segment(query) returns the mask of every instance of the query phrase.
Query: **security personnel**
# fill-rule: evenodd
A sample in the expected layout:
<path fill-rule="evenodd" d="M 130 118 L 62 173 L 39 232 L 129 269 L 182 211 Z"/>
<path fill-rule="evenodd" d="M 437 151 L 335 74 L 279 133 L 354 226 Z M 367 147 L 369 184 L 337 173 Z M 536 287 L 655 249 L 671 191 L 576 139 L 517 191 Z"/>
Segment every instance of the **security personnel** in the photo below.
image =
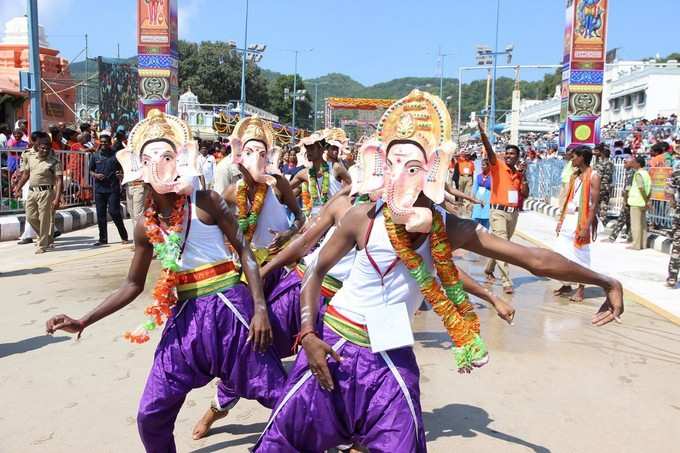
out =
<path fill-rule="evenodd" d="M 39 235 L 36 254 L 44 253 L 53 243 L 52 231 L 54 211 L 59 207 L 63 184 L 62 179 L 63 172 L 60 162 L 51 151 L 51 140 L 48 134 L 44 132 L 35 132 L 35 139 L 34 151 L 26 155 L 22 161 L 22 174 L 21 179 L 15 190 L 15 194 L 18 198 L 24 184 L 29 183 L 29 192 L 26 204 L 26 214 L 27 220 L 31 226 Z"/>
<path fill-rule="evenodd" d="M 628 194 L 631 187 L 632 186 L 634 171 L 631 167 L 630 163 L 633 158 L 629 158 L 624 161 L 625 176 L 624 177 L 623 200 L 623 204 L 617 221 L 612 230 L 608 239 L 611 242 L 615 242 L 624 227 L 626 228 L 627 240 L 628 242 L 632 242 L 632 238 L 630 226 L 630 209 L 627 203 Z"/>
<path fill-rule="evenodd" d="M 680 168 L 675 168 L 672 174 L 666 191 L 672 196 L 671 205 L 674 209 L 674 214 L 672 220 L 672 226 L 671 235 L 672 243 L 671 256 L 668 269 L 667 285 L 672 288 L 675 288 L 678 282 L 678 274 L 680 270 Z"/>
<path fill-rule="evenodd" d="M 610 157 L 610 149 L 604 144 L 595 146 L 593 154 L 597 157 L 597 161 L 594 167 L 600 177 L 599 208 L 600 210 L 599 217 L 603 224 L 606 224 L 607 215 L 611 196 L 611 192 L 614 169 L 614 165 Z"/>
<path fill-rule="evenodd" d="M 122 217 L 120 206 L 121 187 L 119 178 L 122 174 L 122 168 L 116 158 L 115 153 L 111 145 L 111 136 L 103 133 L 100 136 L 100 144 L 99 148 L 90 159 L 89 171 L 95 180 L 95 201 L 99 234 L 99 239 L 93 246 L 100 246 L 108 243 L 107 217 L 107 209 L 120 235 L 123 244 L 129 244 L 128 235 Z"/>

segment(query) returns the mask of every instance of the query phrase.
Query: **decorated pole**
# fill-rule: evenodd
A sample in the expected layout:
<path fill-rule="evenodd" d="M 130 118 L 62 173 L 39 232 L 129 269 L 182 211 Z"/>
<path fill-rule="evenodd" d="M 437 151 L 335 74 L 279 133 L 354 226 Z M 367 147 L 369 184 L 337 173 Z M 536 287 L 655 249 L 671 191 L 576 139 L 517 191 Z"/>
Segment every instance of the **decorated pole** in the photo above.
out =
<path fill-rule="evenodd" d="M 138 22 L 138 40 L 139 108 L 139 116 L 142 120 L 151 109 L 158 109 L 166 113 L 177 114 L 178 88 L 178 71 L 177 44 L 178 38 L 177 15 L 177 0 L 137 0 Z"/>
<path fill-rule="evenodd" d="M 588 145 L 593 146 L 600 143 L 600 124 L 604 73 L 606 53 L 606 36 L 608 0 L 566 0 L 566 21 L 561 96 L 560 127 L 560 146 L 563 150 L 572 145 Z"/>

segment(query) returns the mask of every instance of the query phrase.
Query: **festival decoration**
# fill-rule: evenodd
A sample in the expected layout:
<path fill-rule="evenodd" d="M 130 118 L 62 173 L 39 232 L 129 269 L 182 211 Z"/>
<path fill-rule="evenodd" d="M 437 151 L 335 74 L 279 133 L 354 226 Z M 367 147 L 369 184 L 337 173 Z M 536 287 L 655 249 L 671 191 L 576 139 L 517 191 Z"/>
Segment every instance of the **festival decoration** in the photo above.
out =
<path fill-rule="evenodd" d="M 237 193 L 238 225 L 247 241 L 251 241 L 257 227 L 257 223 L 264 201 L 268 186 L 263 183 L 258 183 L 255 192 L 254 198 L 250 209 L 248 209 L 248 185 L 242 180 L 238 182 Z"/>
<path fill-rule="evenodd" d="M 565 30 L 561 98 L 562 103 L 560 117 L 561 124 L 560 135 L 560 146 L 564 148 L 574 145 L 585 145 L 594 146 L 600 142 L 600 124 L 603 84 L 606 55 L 606 35 L 608 0 L 566 0 L 566 26 Z"/>
<path fill-rule="evenodd" d="M 461 371 L 468 371 L 473 367 L 483 366 L 488 360 L 488 352 L 485 344 L 479 335 L 480 327 L 479 320 L 471 305 L 459 279 L 459 275 L 452 258 L 452 249 L 440 214 L 435 211 L 430 236 L 430 248 L 437 274 L 441 280 L 441 286 L 435 276 L 428 272 L 422 258 L 413 248 L 412 242 L 404 226 L 395 223 L 389 207 L 384 208 L 385 224 L 390 240 L 399 258 L 406 266 L 410 274 L 417 282 L 424 297 L 442 319 L 445 327 L 454 345 L 453 349 L 457 368 Z"/>
<path fill-rule="evenodd" d="M 182 241 L 180 234 L 183 228 L 187 197 L 181 196 L 177 200 L 167 223 L 167 235 L 163 232 L 156 206 L 151 197 L 144 214 L 145 218 L 144 224 L 147 237 L 153 246 L 154 254 L 161 263 L 161 274 L 154 287 L 153 294 L 154 303 L 145 309 L 145 313 L 149 318 L 146 322 L 142 323 L 133 331 L 125 332 L 124 338 L 134 343 L 142 344 L 150 339 L 150 332 L 163 325 L 165 319 L 170 317 L 178 299 L 175 288 L 177 284 L 177 273 L 180 269 L 179 259 L 180 261 Z"/>

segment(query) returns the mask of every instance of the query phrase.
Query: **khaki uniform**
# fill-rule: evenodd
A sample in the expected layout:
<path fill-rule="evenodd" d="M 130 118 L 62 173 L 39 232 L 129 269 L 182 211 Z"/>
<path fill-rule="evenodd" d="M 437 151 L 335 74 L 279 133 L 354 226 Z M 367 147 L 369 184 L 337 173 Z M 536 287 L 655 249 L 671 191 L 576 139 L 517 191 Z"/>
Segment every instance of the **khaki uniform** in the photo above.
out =
<path fill-rule="evenodd" d="M 62 177 L 63 171 L 59 160 L 51 154 L 43 159 L 39 158 L 37 152 L 31 152 L 22 159 L 22 170 L 29 172 L 29 192 L 26 204 L 26 214 L 27 220 L 38 236 L 38 248 L 45 250 L 52 242 L 52 232 L 54 217 L 53 203 L 56 195 L 55 186 L 58 178 Z"/>
<path fill-rule="evenodd" d="M 136 225 L 137 220 L 143 215 L 145 207 L 145 201 L 147 193 L 144 183 L 135 181 L 134 181 L 127 184 L 127 207 L 130 217 Z"/>
<path fill-rule="evenodd" d="M 493 234 L 509 241 L 514 234 L 518 220 L 519 214 L 519 210 L 516 209 L 510 212 L 498 209 L 491 209 L 489 218 L 491 230 Z M 496 265 L 497 263 L 501 273 L 501 278 L 503 287 L 512 287 L 512 282 L 509 271 L 509 266 L 507 262 L 496 261 L 495 259 L 490 259 L 487 263 L 485 270 L 485 274 L 493 274 Z"/>

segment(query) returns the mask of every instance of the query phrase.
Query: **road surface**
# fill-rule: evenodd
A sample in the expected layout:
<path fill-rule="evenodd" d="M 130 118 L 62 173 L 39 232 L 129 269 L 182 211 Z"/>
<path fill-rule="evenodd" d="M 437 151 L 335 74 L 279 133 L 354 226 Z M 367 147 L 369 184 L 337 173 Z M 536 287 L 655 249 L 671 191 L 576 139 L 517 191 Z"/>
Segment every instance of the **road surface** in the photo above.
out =
<path fill-rule="evenodd" d="M 590 327 L 590 318 L 602 300 L 599 290 L 589 287 L 585 304 L 575 305 L 550 295 L 556 283 L 536 278 L 517 268 L 511 269 L 518 292 L 511 298 L 518 311 L 513 328 L 504 324 L 490 309 L 479 306 L 483 335 L 491 352 L 491 363 L 470 375 L 456 374 L 446 335 L 435 313 L 425 311 L 416 317 L 416 351 L 421 369 L 422 400 L 429 452 L 677 452 L 680 444 L 680 328 L 635 303 L 628 303 L 622 324 L 598 328 Z M 119 285 L 131 259 L 130 247 L 114 243 L 103 249 L 91 249 L 96 227 L 68 233 L 57 241 L 57 251 L 35 256 L 31 245 L 0 244 L 0 282 L 3 315 L 0 319 L 0 383 L 3 410 L 0 416 L 0 452 L 142 452 L 135 421 L 137 405 L 150 364 L 158 334 L 146 345 L 130 345 L 120 335 L 139 324 L 158 270 L 154 263 L 144 295 L 120 312 L 87 329 L 79 342 L 63 332 L 52 337 L 44 335 L 45 320 L 60 312 L 79 317 Z M 207 407 L 215 389 L 213 384 L 190 393 L 178 418 L 175 433 L 179 452 L 245 451 L 256 440 L 267 419 L 268 411 L 254 402 L 244 400 L 203 440 L 193 441 L 190 434 L 195 422 Z M 457 262 L 481 280 L 482 260 L 466 254 Z M 108 237 L 118 238 L 113 228 Z"/>

